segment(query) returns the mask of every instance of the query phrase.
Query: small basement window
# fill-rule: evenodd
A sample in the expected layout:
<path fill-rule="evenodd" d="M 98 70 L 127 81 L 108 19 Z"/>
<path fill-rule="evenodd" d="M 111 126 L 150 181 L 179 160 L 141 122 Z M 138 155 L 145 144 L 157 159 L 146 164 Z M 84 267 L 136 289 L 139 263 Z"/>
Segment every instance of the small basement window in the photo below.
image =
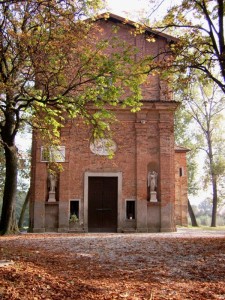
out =
<path fill-rule="evenodd" d="M 126 219 L 131 219 L 129 220 L 135 219 L 135 200 L 127 200 L 126 203 Z"/>
<path fill-rule="evenodd" d="M 78 220 L 79 218 L 79 200 L 71 200 L 70 203 L 70 219 L 72 215 L 73 216 L 76 216 Z"/>

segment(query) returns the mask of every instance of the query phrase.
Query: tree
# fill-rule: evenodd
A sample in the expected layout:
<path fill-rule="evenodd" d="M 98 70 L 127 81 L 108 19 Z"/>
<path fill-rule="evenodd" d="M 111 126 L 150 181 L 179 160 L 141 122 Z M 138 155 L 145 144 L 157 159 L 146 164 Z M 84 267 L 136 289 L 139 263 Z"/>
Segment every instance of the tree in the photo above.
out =
<path fill-rule="evenodd" d="M 219 113 L 220 108 L 223 107 L 223 97 L 221 96 L 216 99 L 217 104 L 213 103 L 212 98 L 206 96 L 207 94 L 202 85 L 212 85 L 214 82 L 225 94 L 225 54 L 224 23 L 225 5 L 223 0 L 179 0 L 169 9 L 166 15 L 161 22 L 154 24 L 149 24 L 149 18 L 146 22 L 154 29 L 171 33 L 179 39 L 175 43 L 172 41 L 169 49 L 161 49 L 161 56 L 170 57 L 170 61 L 167 60 L 159 65 L 155 62 L 155 68 L 172 76 L 168 77 L 174 89 L 181 92 L 181 97 L 187 98 L 187 94 L 182 92 L 188 85 L 193 87 L 193 77 L 196 82 L 200 82 L 200 93 L 203 94 L 204 101 L 194 100 L 194 91 L 189 93 L 188 99 L 192 101 L 186 101 L 191 115 L 195 119 L 201 130 L 201 134 L 197 138 L 202 139 L 202 143 L 206 142 L 203 148 L 207 154 L 207 173 L 210 177 L 213 189 L 213 201 L 212 226 L 216 226 L 216 214 L 218 198 L 218 177 L 221 177 L 221 168 L 223 164 L 221 155 L 218 157 L 214 150 L 219 151 L 215 141 L 216 137 L 214 122 Z M 155 1 L 156 4 L 154 10 L 159 10 L 161 6 L 165 2 L 164 0 L 159 3 Z"/>
<path fill-rule="evenodd" d="M 28 190 L 23 204 L 21 210 L 18 222 L 18 225 L 19 229 L 23 228 L 24 218 L 25 220 L 25 214 L 28 204 L 30 200 L 30 187 L 29 190 Z"/>
<path fill-rule="evenodd" d="M 188 211 L 190 216 L 191 222 L 193 227 L 198 227 L 198 224 L 195 216 L 194 211 L 188 198 Z"/>
<path fill-rule="evenodd" d="M 191 195 L 195 195 L 198 193 L 199 187 L 199 182 L 196 178 L 197 168 L 196 157 L 198 153 L 198 149 L 196 149 L 196 144 L 194 139 L 193 138 L 193 131 L 191 126 L 190 125 L 192 121 L 192 117 L 190 113 L 185 109 L 185 104 L 186 103 L 182 102 L 177 110 L 175 114 L 175 124 L 174 128 L 175 132 L 175 141 L 177 145 L 181 145 L 192 151 L 188 152 L 187 153 L 187 158 L 188 180 L 188 194 Z M 179 101 L 181 101 L 182 97 L 180 93 L 176 93 L 175 98 Z"/>
<path fill-rule="evenodd" d="M 139 109 L 141 95 L 139 86 L 144 80 L 143 70 L 146 70 L 146 65 L 134 60 L 135 50 L 124 42 L 113 37 L 109 40 L 101 39 L 101 32 L 96 21 L 91 18 L 83 22 L 83 18 L 100 7 L 101 1 L 85 1 L 55 0 L 47 1 L 39 0 L 15 1 L 2 1 L 0 5 L 0 129 L 1 144 L 4 150 L 6 169 L 2 211 L 0 226 L 0 232 L 4 234 L 14 230 L 13 226 L 14 210 L 16 196 L 18 165 L 18 153 L 15 141 L 16 136 L 23 125 L 29 123 L 51 144 L 56 144 L 60 128 L 63 124 L 66 116 L 73 118 L 80 117 L 87 123 L 92 125 L 92 133 L 94 137 L 103 135 L 109 128 L 109 123 L 112 115 L 106 107 L 118 105 L 131 106 L 132 110 Z M 92 114 L 89 109 L 90 105 L 96 109 Z M 106 49 L 118 47 L 113 53 Z M 122 95 L 124 100 L 120 102 Z"/>
<path fill-rule="evenodd" d="M 188 76 L 189 70 L 197 70 L 201 71 L 201 78 L 205 78 L 216 83 L 225 94 L 225 52 L 224 25 L 225 5 L 224 0 L 180 0 L 177 4 L 173 5 L 168 11 L 162 22 L 155 24 L 150 24 L 151 28 L 172 33 L 171 32 L 179 38 L 176 43 L 171 43 L 170 50 L 166 49 L 162 49 L 162 54 L 170 55 L 171 57 L 170 66 L 167 61 L 164 66 L 168 71 L 168 66 L 172 72 L 181 72 L 181 80 L 187 81 L 190 77 Z M 161 5 L 166 1 L 161 1 L 159 5 L 157 4 L 156 9 L 159 10 Z M 148 26 L 149 24 L 149 16 L 148 18 Z M 218 71 L 220 72 L 218 77 Z"/>
<path fill-rule="evenodd" d="M 27 223 L 27 213 L 25 205 L 22 204 L 26 202 L 26 198 L 25 196 L 30 184 L 29 180 L 30 174 L 30 150 L 25 152 L 23 151 L 18 150 L 18 178 L 19 178 L 17 186 L 16 205 L 15 204 L 16 220 L 21 219 L 21 223 L 22 222 L 22 218 L 25 219 L 26 216 L 26 223 Z M 5 164 L 4 153 L 3 148 L 0 148 L 0 202 L 0 212 L 2 209 L 2 201 L 4 189 L 5 168 Z M 24 207 L 24 212 L 23 209 L 23 205 Z M 19 223 L 18 226 L 20 228 Z M 22 215 L 23 213 L 22 217 L 20 215 Z"/>
<path fill-rule="evenodd" d="M 212 227 L 216 226 L 216 220 L 218 200 L 218 190 L 219 182 L 224 175 L 225 165 L 225 161 L 223 155 L 223 151 L 225 143 L 223 133 L 221 130 L 221 121 L 223 117 L 222 113 L 225 108 L 225 98 L 219 90 L 216 84 L 210 84 L 204 86 L 200 83 L 196 83 L 198 78 L 193 75 L 192 81 L 188 87 L 181 92 L 180 96 L 183 100 L 186 112 L 190 115 L 194 122 L 191 128 L 195 130 L 192 134 L 192 141 L 195 141 L 196 146 L 199 150 L 204 151 L 206 155 L 205 162 L 205 183 L 210 182 L 212 187 L 212 196 L 213 200 L 212 217 L 211 225 Z"/>
<path fill-rule="evenodd" d="M 30 146 L 32 145 L 26 145 L 28 149 L 23 148 L 22 150 L 18 151 L 18 157 L 19 161 L 18 166 L 18 182 L 17 186 L 16 207 L 16 218 L 18 221 L 18 227 L 19 229 L 23 229 L 23 225 L 25 221 L 27 226 L 29 223 L 29 217 L 28 206 L 30 199 L 31 194 L 30 190 L 30 186 L 31 158 L 31 151 Z M 28 138 L 29 140 L 29 136 L 30 134 L 28 128 L 24 128 L 24 129 L 21 136 L 20 134 L 20 138 Z"/>
<path fill-rule="evenodd" d="M 188 195 L 197 195 L 199 188 L 199 182 L 196 177 L 197 170 L 196 155 L 199 153 L 192 138 L 193 133 L 190 127 L 191 119 L 192 121 L 192 116 L 185 109 L 184 103 L 181 103 L 175 114 L 175 140 L 176 144 L 181 145 L 191 150 L 191 151 L 187 152 L 187 161 L 188 183 Z M 192 226 L 198 226 L 194 211 L 191 204 L 188 198 L 188 212 L 191 220 Z M 180 101 L 180 95 L 177 95 L 177 96 Z"/>

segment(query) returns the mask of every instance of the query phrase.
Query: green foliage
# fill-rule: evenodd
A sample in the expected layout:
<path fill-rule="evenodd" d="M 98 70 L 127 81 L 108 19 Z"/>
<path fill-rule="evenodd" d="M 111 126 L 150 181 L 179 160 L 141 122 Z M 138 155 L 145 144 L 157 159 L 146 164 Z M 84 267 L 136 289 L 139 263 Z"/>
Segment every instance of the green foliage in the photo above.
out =
<path fill-rule="evenodd" d="M 200 71 L 199 75 L 199 80 L 212 81 L 218 85 L 225 94 L 225 64 L 224 60 L 225 52 L 224 27 L 224 19 L 225 15 L 224 0 L 180 0 L 173 5 L 168 11 L 162 22 L 155 23 L 152 27 L 158 30 L 169 33 L 178 38 L 177 42 L 171 42 L 171 46 L 170 49 L 164 49 L 161 51 L 172 59 L 163 67 L 173 74 L 177 72 L 180 73 L 178 84 L 180 83 L 184 85 L 190 80 L 189 70 L 196 70 Z M 150 1 L 154 3 L 158 1 Z"/>
<path fill-rule="evenodd" d="M 16 208 L 16 217 L 17 221 L 19 220 L 21 212 L 23 205 L 24 202 L 26 197 L 27 191 L 19 190 L 17 191 Z M 24 218 L 24 223 L 22 224 L 23 228 L 29 226 L 29 205 L 27 205 Z"/>
<path fill-rule="evenodd" d="M 15 213 L 17 222 L 19 219 L 23 204 L 25 200 L 26 194 L 27 192 L 23 190 L 18 189 L 17 192 L 15 207 Z M 28 205 L 25 212 L 24 222 L 23 227 L 28 227 L 29 225 L 29 205 Z M 0 211 L 2 208 L 2 197 L 1 195 L 0 202 Z"/>
<path fill-rule="evenodd" d="M 198 217 L 197 216 L 197 220 L 200 225 L 205 226 L 210 226 L 211 218 L 211 217 L 207 215 L 203 215 Z"/>
<path fill-rule="evenodd" d="M 1 101 L 4 106 L 9 100 L 16 113 L 21 117 L 15 119 L 17 131 L 21 126 L 22 121 L 32 123 L 33 127 L 41 130 L 41 135 L 47 134 L 46 140 L 54 139 L 59 137 L 59 129 L 63 125 L 66 114 L 73 118 L 81 115 L 90 124 L 94 124 L 94 132 L 98 127 L 102 133 L 107 127 L 100 121 L 99 114 L 105 121 L 112 116 L 106 112 L 105 105 L 115 106 L 119 104 L 119 100 L 123 97 L 122 107 L 130 106 L 133 111 L 139 110 L 141 96 L 140 85 L 145 79 L 144 72 L 147 67 L 132 59 L 137 50 L 115 37 L 111 37 L 110 40 L 102 40 L 100 31 L 96 23 L 89 22 L 79 20 L 90 8 L 91 12 L 100 6 L 100 1 L 80 1 L 74 4 L 64 1 L 52 1 L 48 4 L 41 1 L 31 1 L 2 5 L 0 12 L 4 21 L 1 26 L 5 46 L 2 52 L 2 60 L 4 64 L 0 77 L 0 83 L 2 92 Z M 91 114 L 87 107 L 90 103 L 100 111 L 98 116 Z M 2 122 L 4 122 L 5 109 L 3 115 Z M 116 49 L 110 55 L 111 49 Z M 13 42 L 6 45 L 9 40 Z M 10 90 L 10 99 L 8 98 Z M 124 97 L 126 92 L 128 96 Z"/>
<path fill-rule="evenodd" d="M 71 223 L 75 223 L 79 221 L 79 220 L 76 214 L 72 214 L 70 217 L 69 222 Z"/>
<path fill-rule="evenodd" d="M 88 36 L 84 43 L 80 43 L 80 35 L 73 37 L 75 50 L 69 36 L 70 47 L 69 51 L 64 47 L 65 41 L 61 44 L 61 37 L 58 36 L 54 37 L 54 41 L 58 39 L 57 49 L 41 49 L 42 54 L 46 52 L 47 59 L 49 60 L 53 54 L 52 62 L 59 62 L 61 69 L 57 69 L 57 73 L 46 83 L 46 78 L 39 78 L 41 86 L 46 85 L 51 88 L 46 91 L 38 90 L 38 101 L 34 101 L 30 106 L 34 112 L 33 117 L 33 125 L 42 130 L 42 135 L 47 134 L 46 140 L 48 141 L 58 137 L 60 127 L 64 125 L 65 116 L 73 118 L 81 116 L 87 124 L 91 125 L 93 129 L 93 136 L 102 136 L 104 132 L 109 130 L 109 123 L 113 118 L 113 114 L 108 110 L 110 106 L 114 107 L 120 105 L 123 107 L 130 106 L 132 111 L 136 111 L 140 109 L 140 105 L 141 94 L 140 85 L 146 79 L 146 75 L 141 75 L 146 72 L 147 66 L 143 65 L 139 62 L 133 60 L 133 56 L 136 50 L 117 38 L 113 38 L 109 41 L 103 41 L 88 30 L 98 30 L 95 28 L 90 29 L 88 24 L 87 32 L 81 32 Z M 46 67 L 46 62 L 42 67 L 38 66 L 39 72 L 51 75 L 54 64 Z M 92 106 L 98 111 L 93 114 L 90 109 Z M 51 96 L 51 91 L 54 87 L 54 95 Z M 63 32 L 63 39 L 65 40 L 65 32 Z M 113 47 L 115 52 L 111 53 Z M 82 24 L 85 28 L 86 23 Z M 71 52 L 74 54 L 71 58 Z"/>
<path fill-rule="evenodd" d="M 193 206 L 194 211 L 197 221 L 200 226 L 210 226 L 212 215 L 212 205 L 213 207 L 212 199 L 209 197 L 208 197 L 197 206 Z M 220 226 L 224 226 L 225 224 L 225 215 L 223 214 L 218 214 L 217 219 L 217 225 Z"/>
<path fill-rule="evenodd" d="M 192 117 L 185 108 L 184 104 L 181 104 L 175 114 L 175 141 L 177 145 L 181 145 L 191 150 L 191 151 L 187 153 L 187 159 L 188 181 L 188 194 L 191 195 L 196 195 L 198 192 L 200 188 L 199 183 L 199 181 L 196 175 L 197 173 L 198 166 L 196 156 L 197 158 L 198 153 L 198 149 L 196 147 L 196 142 L 197 138 L 193 135 L 193 128 L 194 126 Z"/>
<path fill-rule="evenodd" d="M 190 148 L 198 152 L 198 157 L 204 164 L 204 168 L 201 176 L 202 180 L 201 181 L 205 185 L 201 187 L 205 189 L 210 185 L 212 192 L 213 205 L 212 222 L 214 227 L 216 223 L 216 217 L 217 205 L 221 200 L 221 196 L 224 195 L 224 191 L 223 184 L 225 176 L 224 152 L 225 142 L 225 137 L 222 129 L 224 125 L 225 98 L 223 94 L 216 85 L 203 80 L 199 81 L 198 73 L 192 71 L 192 75 L 188 85 L 184 86 L 184 89 L 179 91 L 178 95 L 183 101 L 183 110 L 182 115 L 184 116 L 178 124 L 179 129 L 183 120 L 184 127 L 178 131 L 178 135 L 181 134 L 181 138 L 185 135 L 184 141 L 188 138 L 191 142 Z M 195 186 L 193 179 L 195 169 L 189 168 L 189 179 L 192 186 L 190 190 L 192 190 Z"/>

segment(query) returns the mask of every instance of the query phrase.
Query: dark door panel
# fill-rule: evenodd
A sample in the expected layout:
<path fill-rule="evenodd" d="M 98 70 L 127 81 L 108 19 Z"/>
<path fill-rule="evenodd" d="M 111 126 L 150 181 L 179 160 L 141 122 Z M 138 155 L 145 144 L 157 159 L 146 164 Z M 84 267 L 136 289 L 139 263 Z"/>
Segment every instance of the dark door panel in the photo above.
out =
<path fill-rule="evenodd" d="M 117 177 L 89 177 L 88 188 L 88 224 L 89 232 L 116 232 L 117 228 L 117 207 L 118 181 Z"/>

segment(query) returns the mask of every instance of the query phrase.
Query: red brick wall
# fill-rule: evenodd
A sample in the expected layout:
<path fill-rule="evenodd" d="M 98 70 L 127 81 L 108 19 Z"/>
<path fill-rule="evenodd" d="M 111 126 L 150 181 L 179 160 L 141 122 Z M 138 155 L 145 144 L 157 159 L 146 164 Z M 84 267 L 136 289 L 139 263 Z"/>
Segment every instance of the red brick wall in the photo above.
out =
<path fill-rule="evenodd" d="M 63 164 L 64 171 L 59 175 L 59 226 L 68 227 L 69 199 L 80 199 L 83 208 L 84 194 L 84 172 L 122 172 L 122 203 L 120 207 L 123 208 L 122 219 L 125 215 L 125 199 L 135 199 L 137 203 L 137 216 L 133 229 L 139 231 L 152 231 L 151 225 L 157 231 L 175 231 L 175 218 L 174 214 L 175 200 L 174 155 L 174 133 L 173 128 L 174 114 L 177 104 L 165 97 L 166 85 L 160 81 L 159 76 L 149 76 L 148 82 L 142 86 L 144 103 L 140 112 L 135 114 L 126 109 L 116 108 L 115 113 L 118 120 L 112 126 L 113 139 L 117 145 L 115 156 L 111 159 L 93 154 L 90 150 L 90 129 L 78 119 L 68 123 L 61 131 L 61 145 L 66 147 L 66 160 Z M 32 222 L 31 227 L 36 231 L 43 231 L 46 223 L 45 211 L 47 192 L 47 172 L 46 163 L 40 162 L 41 146 L 41 141 L 37 140 L 33 145 L 32 174 L 32 195 L 31 210 Z M 154 43 L 145 41 L 144 36 L 135 36 L 130 34 L 131 26 L 117 23 L 120 28 L 117 35 L 132 45 L 138 46 L 141 51 L 139 55 L 151 54 L 156 55 L 161 47 L 165 46 L 166 40 L 160 37 Z M 147 184 L 147 172 L 155 170 L 158 174 L 157 198 L 159 202 L 155 207 L 148 205 L 149 195 Z M 112 35 L 112 21 L 99 23 L 104 24 L 101 34 L 101 38 Z M 125 219 L 119 226 L 129 227 Z M 81 211 L 81 220 L 84 216 L 84 211 Z"/>
<path fill-rule="evenodd" d="M 186 152 L 176 152 L 175 155 L 175 204 L 176 220 L 176 224 L 178 225 L 187 226 L 188 224 L 188 219 L 187 221 L 188 213 L 188 204 L 187 183 L 187 173 L 186 156 Z"/>

